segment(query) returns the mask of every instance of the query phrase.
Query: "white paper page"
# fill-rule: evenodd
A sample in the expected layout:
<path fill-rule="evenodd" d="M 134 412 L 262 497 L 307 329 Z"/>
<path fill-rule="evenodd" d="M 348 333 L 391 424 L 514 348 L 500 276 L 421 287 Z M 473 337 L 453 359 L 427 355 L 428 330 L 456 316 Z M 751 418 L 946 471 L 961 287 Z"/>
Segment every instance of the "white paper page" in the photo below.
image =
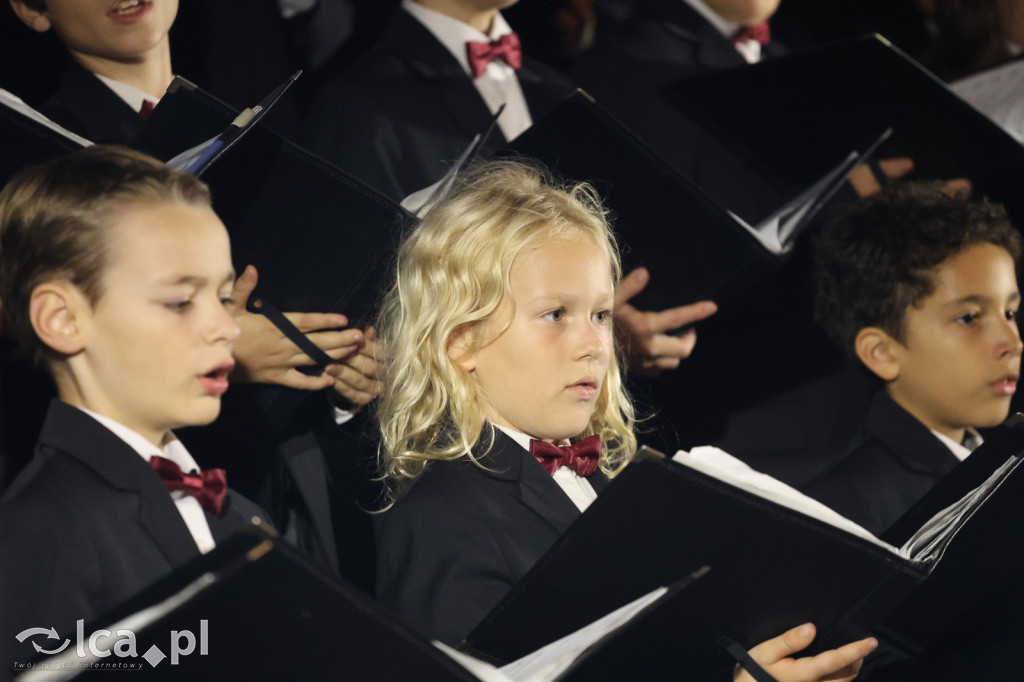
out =
<path fill-rule="evenodd" d="M 753 494 L 822 521 L 900 555 L 900 550 L 882 541 L 865 529 L 842 516 L 826 506 L 776 479 L 756 471 L 740 460 L 715 447 L 697 447 L 688 452 L 680 450 L 672 457 L 673 461 L 683 464 Z"/>
<path fill-rule="evenodd" d="M 1019 142 L 1024 142 L 1024 61 L 1016 60 L 1003 66 L 988 70 L 950 84 L 951 90 L 1002 127 Z"/>
<path fill-rule="evenodd" d="M 584 627 L 500 669 L 514 682 L 545 682 L 556 679 L 560 675 L 587 649 L 607 634 L 622 626 L 647 606 L 663 596 L 668 591 L 668 587 L 660 587 L 612 612 Z"/>
<path fill-rule="evenodd" d="M 457 650 L 437 640 L 431 643 L 479 679 L 485 682 L 514 682 L 509 676 L 494 666 L 484 661 L 475 658 Z"/>
<path fill-rule="evenodd" d="M 5 90 L 0 87 L 0 105 L 5 106 L 18 112 L 30 119 L 38 122 L 83 147 L 93 146 L 93 142 L 86 139 L 69 131 L 26 104 L 20 98 Z"/>

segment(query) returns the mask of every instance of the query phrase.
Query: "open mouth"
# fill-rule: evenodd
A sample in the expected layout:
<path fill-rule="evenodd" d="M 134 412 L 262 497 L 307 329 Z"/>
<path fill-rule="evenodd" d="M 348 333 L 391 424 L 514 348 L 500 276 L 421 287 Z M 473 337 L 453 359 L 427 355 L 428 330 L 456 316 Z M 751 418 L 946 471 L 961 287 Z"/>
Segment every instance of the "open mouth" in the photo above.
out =
<path fill-rule="evenodd" d="M 210 395 L 219 397 L 227 391 L 229 384 L 229 375 L 235 365 L 234 361 L 229 361 L 220 364 L 209 372 L 199 377 L 199 380 L 205 391 Z"/>
<path fill-rule="evenodd" d="M 1019 377 L 1017 374 L 1010 374 L 991 384 L 998 394 L 1010 396 L 1015 394 Z"/>
<path fill-rule="evenodd" d="M 589 400 L 596 396 L 598 388 L 597 381 L 589 379 L 585 379 L 567 387 L 568 390 L 575 394 L 580 398 L 585 400 Z"/>
<path fill-rule="evenodd" d="M 116 18 L 131 18 L 138 15 L 148 8 L 151 4 L 152 0 L 123 0 L 114 4 L 108 14 L 109 15 Z"/>

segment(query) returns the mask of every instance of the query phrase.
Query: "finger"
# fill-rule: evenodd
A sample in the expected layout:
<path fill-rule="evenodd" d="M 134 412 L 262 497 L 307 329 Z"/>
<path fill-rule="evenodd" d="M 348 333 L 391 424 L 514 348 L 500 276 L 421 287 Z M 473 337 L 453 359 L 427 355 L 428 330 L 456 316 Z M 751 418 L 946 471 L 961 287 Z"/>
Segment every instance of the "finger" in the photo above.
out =
<path fill-rule="evenodd" d="M 678 329 L 707 318 L 718 312 L 717 304 L 711 301 L 703 301 L 658 312 L 649 313 L 649 323 L 651 331 L 656 333 Z"/>
<path fill-rule="evenodd" d="M 376 379 L 380 364 L 373 356 L 369 356 L 361 353 L 355 353 L 348 356 L 342 360 L 342 367 L 348 367 L 364 376 L 372 379 Z"/>
<path fill-rule="evenodd" d="M 749 653 L 762 667 L 771 665 L 778 661 L 806 648 L 813 641 L 815 634 L 815 627 L 811 623 L 807 623 L 791 629 L 781 635 L 766 641 L 752 648 Z"/>
<path fill-rule="evenodd" d="M 859 669 L 858 663 L 866 656 L 877 647 L 877 641 L 873 638 L 867 638 L 859 641 L 852 642 L 836 649 L 826 651 L 813 657 L 800 659 L 801 675 L 809 679 L 841 679 L 848 676 L 850 670 Z"/>
<path fill-rule="evenodd" d="M 897 157 L 893 158 L 879 160 L 878 164 L 881 169 L 887 178 L 894 179 L 901 178 L 913 171 L 914 167 L 913 159 L 906 157 Z"/>
<path fill-rule="evenodd" d="M 301 331 L 305 333 L 319 330 L 334 329 L 345 327 L 348 323 L 346 316 L 340 314 L 320 313 L 293 313 L 285 313 L 286 318 Z M 362 335 L 361 330 L 351 330 L 357 331 Z"/>
<path fill-rule="evenodd" d="M 642 366 L 646 369 L 651 369 L 660 371 L 665 370 L 670 370 L 678 368 L 681 363 L 681 358 L 668 356 L 657 356 L 655 357 L 645 358 Z"/>
<path fill-rule="evenodd" d="M 649 338 L 646 344 L 645 355 L 652 357 L 667 357 L 679 359 L 685 359 L 691 355 L 697 340 L 697 334 L 695 330 L 691 329 L 678 337 L 664 334 L 657 334 Z"/>
<path fill-rule="evenodd" d="M 942 186 L 942 192 L 951 197 L 965 199 L 969 197 L 973 188 L 970 180 L 965 178 L 956 178 L 944 182 Z"/>
<path fill-rule="evenodd" d="M 372 376 L 350 367 L 346 365 L 339 365 L 332 373 L 338 382 L 345 384 L 358 391 L 369 393 L 373 395 L 379 394 L 382 386 L 381 382 Z"/>
<path fill-rule="evenodd" d="M 334 390 L 340 395 L 354 405 L 361 406 L 369 404 L 379 393 L 379 391 L 365 391 L 359 390 L 344 382 L 340 381 L 336 381 L 334 385 Z"/>
<path fill-rule="evenodd" d="M 628 301 L 645 288 L 650 278 L 649 271 L 643 267 L 638 267 L 621 280 L 615 292 L 614 301 L 614 306 L 619 306 Z"/>
<path fill-rule="evenodd" d="M 325 372 L 318 376 L 309 376 L 300 372 L 295 369 L 289 369 L 283 373 L 275 383 L 284 386 L 295 389 L 313 391 L 323 389 L 331 386 L 334 382 L 334 377 Z"/>
<path fill-rule="evenodd" d="M 254 265 L 249 264 L 245 268 L 242 273 L 235 281 L 232 292 L 232 297 L 235 301 L 235 305 L 244 310 L 252 293 L 258 282 L 258 272 Z"/>
<path fill-rule="evenodd" d="M 363 332 L 358 329 L 345 329 L 347 330 L 335 331 L 313 332 L 307 334 L 307 338 L 324 351 L 330 351 L 338 349 L 347 349 L 348 352 L 354 352 L 360 349 L 363 342 L 364 336 Z"/>

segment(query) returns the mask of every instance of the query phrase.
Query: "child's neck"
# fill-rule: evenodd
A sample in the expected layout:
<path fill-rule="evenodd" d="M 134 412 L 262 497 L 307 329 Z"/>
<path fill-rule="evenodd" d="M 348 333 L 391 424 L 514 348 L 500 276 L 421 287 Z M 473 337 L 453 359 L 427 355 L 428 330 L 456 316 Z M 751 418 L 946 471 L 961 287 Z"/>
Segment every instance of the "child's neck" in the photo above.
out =
<path fill-rule="evenodd" d="M 467 6 L 471 3 L 465 3 L 458 0 L 414 0 L 419 4 L 427 8 L 455 19 L 469 25 L 485 35 L 489 35 L 495 18 L 499 12 L 495 9 L 480 10 Z"/>
<path fill-rule="evenodd" d="M 85 68 L 99 75 L 124 83 L 144 92 L 156 99 L 160 99 L 170 84 L 173 76 L 171 65 L 169 44 L 166 36 L 156 47 L 131 61 L 122 61 L 71 51 L 72 57 Z"/>

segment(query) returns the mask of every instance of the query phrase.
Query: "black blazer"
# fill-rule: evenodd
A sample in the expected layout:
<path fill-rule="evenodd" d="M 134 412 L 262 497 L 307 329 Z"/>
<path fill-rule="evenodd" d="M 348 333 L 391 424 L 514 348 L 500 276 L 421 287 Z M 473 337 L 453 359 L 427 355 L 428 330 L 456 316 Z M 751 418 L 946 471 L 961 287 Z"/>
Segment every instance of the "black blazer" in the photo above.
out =
<path fill-rule="evenodd" d="M 311 108 L 309 147 L 321 156 L 397 200 L 437 182 L 477 133 L 485 132 L 492 115 L 470 79 L 454 57 L 431 32 L 407 12 L 399 11 L 383 41 L 345 73 L 326 84 Z M 556 72 L 526 57 L 517 75 L 533 120 L 547 112 L 571 91 L 571 85 Z M 497 128 L 484 151 L 485 155 L 503 146 L 506 140 Z"/>
<path fill-rule="evenodd" d="M 14 635 L 29 627 L 55 627 L 58 633 L 73 635 L 78 618 L 87 623 L 200 554 L 199 549 L 159 477 L 135 451 L 89 415 L 60 401 L 52 402 L 32 461 L 18 476 L 0 501 L 0 659 L 5 667 L 34 655 L 30 639 L 21 644 Z M 231 491 L 220 516 L 206 515 L 214 541 L 221 541 L 248 524 L 253 517 L 265 518 L 258 507 Z"/>
<path fill-rule="evenodd" d="M 109 143 L 131 145 L 142 129 L 143 121 L 140 115 L 90 71 L 73 60 L 69 60 L 56 91 L 39 109 L 42 113 L 67 129 L 96 143 Z"/>
<path fill-rule="evenodd" d="M 477 455 L 488 471 L 468 461 L 432 462 L 396 504 L 378 517 L 377 598 L 396 610 L 408 624 L 424 635 L 457 646 L 471 630 L 531 568 L 581 513 L 549 474 L 523 447 L 496 429 L 493 447 L 484 455 Z M 596 492 L 602 491 L 609 481 L 599 471 L 589 479 Z"/>
<path fill-rule="evenodd" d="M 882 390 L 875 397 L 866 418 L 860 435 L 848 452 L 834 467 L 805 486 L 802 490 L 877 535 L 882 533 L 960 462 L 947 447 L 929 429 L 896 403 Z"/>

